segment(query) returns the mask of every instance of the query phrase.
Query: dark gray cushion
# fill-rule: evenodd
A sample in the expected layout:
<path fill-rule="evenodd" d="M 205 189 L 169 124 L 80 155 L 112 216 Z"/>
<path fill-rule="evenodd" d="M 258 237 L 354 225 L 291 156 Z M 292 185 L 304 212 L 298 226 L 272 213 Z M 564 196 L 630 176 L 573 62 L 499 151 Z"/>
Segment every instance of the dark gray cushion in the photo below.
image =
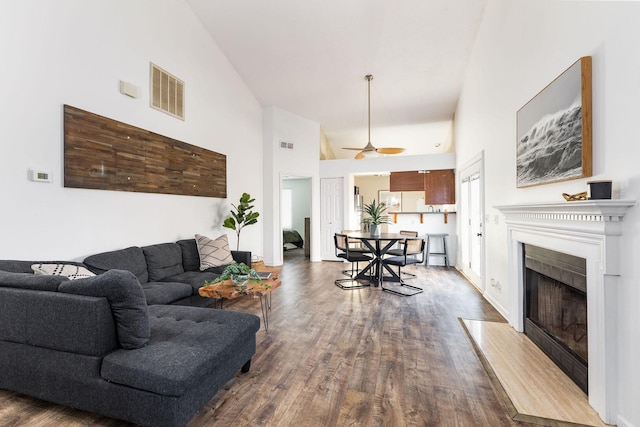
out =
<path fill-rule="evenodd" d="M 142 249 L 136 246 L 123 249 L 91 255 L 84 260 L 84 264 L 92 271 L 97 274 L 101 274 L 111 269 L 124 270 L 129 271 L 135 275 L 140 283 L 146 283 L 149 279 L 146 261 Z"/>
<path fill-rule="evenodd" d="M 192 287 L 188 284 L 184 283 L 164 282 L 148 282 L 141 285 L 146 299 L 147 305 L 165 304 L 169 304 L 173 302 L 189 296 L 193 293 Z"/>
<path fill-rule="evenodd" d="M 240 366 L 249 359 L 246 355 L 238 356 L 239 350 L 254 338 L 260 326 L 260 319 L 252 314 L 204 308 L 175 306 L 154 306 L 149 308 L 152 335 L 147 347 L 129 351 L 118 350 L 104 357 L 101 374 L 105 380 L 164 395 L 181 396 L 205 377 L 224 370 L 228 364 Z M 237 363 L 231 363 L 238 357 L 245 359 Z"/>
<path fill-rule="evenodd" d="M 200 263 L 199 253 L 196 244 L 195 239 L 184 239 L 176 242 L 180 247 L 182 251 L 182 259 L 184 271 L 199 271 Z"/>
<path fill-rule="evenodd" d="M 121 346 L 126 349 L 132 349 L 142 347 L 147 344 L 150 334 L 149 322 L 146 299 L 140 284 L 131 272 L 120 270 L 110 270 L 102 274 L 94 277 L 64 282 L 59 286 L 58 291 L 67 293 L 101 297 L 106 297 L 110 304 L 116 323 L 117 337 Z"/>
<path fill-rule="evenodd" d="M 0 286 L 5 287 L 49 291 L 55 292 L 61 283 L 69 280 L 68 278 L 63 276 L 43 275 L 35 275 L 31 273 L 17 273 L 4 271 L 0 270 Z"/>
<path fill-rule="evenodd" d="M 187 284 L 192 287 L 192 294 L 198 294 L 199 288 L 203 286 L 206 281 L 210 281 L 216 278 L 219 274 L 208 271 L 204 272 L 196 271 L 188 271 L 168 277 L 165 280 L 169 282 L 175 282 Z"/>
<path fill-rule="evenodd" d="M 181 246 L 175 243 L 164 243 L 141 247 L 146 260 L 149 277 L 150 282 L 158 281 L 170 276 L 184 272 Z"/>

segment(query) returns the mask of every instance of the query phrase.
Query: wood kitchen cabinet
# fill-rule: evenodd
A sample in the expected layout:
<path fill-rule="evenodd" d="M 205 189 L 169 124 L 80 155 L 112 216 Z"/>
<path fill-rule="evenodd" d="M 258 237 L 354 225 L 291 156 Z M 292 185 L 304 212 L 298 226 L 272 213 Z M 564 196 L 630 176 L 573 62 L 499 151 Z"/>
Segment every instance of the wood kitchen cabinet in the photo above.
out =
<path fill-rule="evenodd" d="M 417 171 L 405 171 L 401 172 L 392 172 L 390 175 L 390 191 L 394 192 L 403 191 L 423 191 L 425 182 L 424 178 L 424 174 L 420 173 Z"/>
<path fill-rule="evenodd" d="M 430 170 L 423 174 L 425 196 L 424 201 L 425 205 L 455 204 L 455 172 L 451 169 L 446 170 Z"/>

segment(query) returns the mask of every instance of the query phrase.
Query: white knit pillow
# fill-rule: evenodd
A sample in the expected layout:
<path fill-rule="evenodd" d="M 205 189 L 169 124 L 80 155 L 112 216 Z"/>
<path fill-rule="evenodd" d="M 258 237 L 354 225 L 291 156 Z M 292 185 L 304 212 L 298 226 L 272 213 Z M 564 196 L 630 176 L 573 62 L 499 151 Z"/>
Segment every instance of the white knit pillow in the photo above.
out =
<path fill-rule="evenodd" d="M 196 234 L 195 237 L 200 260 L 200 270 L 203 271 L 209 268 L 227 265 L 233 262 L 233 260 L 226 235 L 222 235 L 214 240 L 202 235 Z"/>
<path fill-rule="evenodd" d="M 70 264 L 34 264 L 30 266 L 36 275 L 54 275 L 67 277 L 71 280 L 86 278 L 94 276 L 96 275 L 84 267 Z"/>

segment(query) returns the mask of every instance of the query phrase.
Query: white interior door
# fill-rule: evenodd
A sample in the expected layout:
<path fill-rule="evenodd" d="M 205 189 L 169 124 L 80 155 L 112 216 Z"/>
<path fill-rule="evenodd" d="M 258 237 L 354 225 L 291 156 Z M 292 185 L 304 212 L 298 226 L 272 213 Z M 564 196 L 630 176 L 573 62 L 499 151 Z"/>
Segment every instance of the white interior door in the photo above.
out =
<path fill-rule="evenodd" d="M 324 260 L 340 260 L 335 256 L 334 239 L 335 233 L 341 232 L 344 226 L 344 178 L 327 178 L 321 180 L 321 258 Z"/>
<path fill-rule="evenodd" d="M 484 204 L 482 157 L 460 172 L 460 205 L 461 269 L 464 275 L 468 277 L 471 282 L 482 291 L 484 291 L 483 269 L 484 263 L 484 239 L 483 208 Z"/>

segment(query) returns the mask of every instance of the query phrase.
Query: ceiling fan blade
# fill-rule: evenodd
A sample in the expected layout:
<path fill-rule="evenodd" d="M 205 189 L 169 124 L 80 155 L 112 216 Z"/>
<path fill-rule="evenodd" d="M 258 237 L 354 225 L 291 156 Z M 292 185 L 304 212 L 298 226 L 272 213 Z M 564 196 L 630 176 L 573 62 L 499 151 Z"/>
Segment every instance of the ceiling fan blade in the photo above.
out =
<path fill-rule="evenodd" d="M 404 152 L 405 150 L 404 148 L 394 147 L 387 147 L 385 148 L 379 148 L 375 151 L 380 154 L 398 154 Z"/>
<path fill-rule="evenodd" d="M 354 148 L 346 147 L 342 147 L 342 149 L 349 150 L 363 151 L 362 150 L 362 148 Z"/>
<path fill-rule="evenodd" d="M 365 158 L 365 156 L 361 150 L 354 158 L 357 160 L 359 160 Z"/>

